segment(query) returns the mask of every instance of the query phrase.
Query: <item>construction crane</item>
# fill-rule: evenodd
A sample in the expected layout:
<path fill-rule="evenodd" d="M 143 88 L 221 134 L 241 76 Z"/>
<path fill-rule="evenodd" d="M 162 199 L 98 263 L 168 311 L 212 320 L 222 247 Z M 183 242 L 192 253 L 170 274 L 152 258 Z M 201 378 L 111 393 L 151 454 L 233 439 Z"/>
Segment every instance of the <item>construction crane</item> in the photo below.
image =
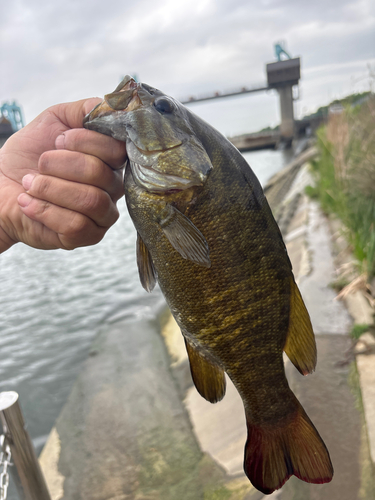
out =
<path fill-rule="evenodd" d="M 278 61 L 282 61 L 281 54 L 285 55 L 287 59 L 291 59 L 291 57 L 286 51 L 284 47 L 285 46 L 284 42 L 279 42 L 274 45 L 274 47 L 276 56 L 278 60 Z"/>
<path fill-rule="evenodd" d="M 0 123 L 4 119 L 8 121 L 11 125 L 14 133 L 23 127 L 24 127 L 24 122 L 21 108 L 17 104 L 14 100 L 12 103 L 6 102 L 0 106 Z"/>

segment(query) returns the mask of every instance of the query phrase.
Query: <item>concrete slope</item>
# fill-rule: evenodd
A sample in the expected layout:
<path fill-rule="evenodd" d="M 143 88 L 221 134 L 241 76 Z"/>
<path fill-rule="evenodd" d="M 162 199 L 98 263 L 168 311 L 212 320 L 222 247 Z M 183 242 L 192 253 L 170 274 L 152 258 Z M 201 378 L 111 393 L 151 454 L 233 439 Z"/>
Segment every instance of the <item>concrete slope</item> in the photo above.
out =
<path fill-rule="evenodd" d="M 53 500 L 61 498 L 68 500 L 139 500 L 157 499 L 170 500 L 194 500 L 210 498 L 210 492 L 221 488 L 225 474 L 210 458 L 203 455 L 198 446 L 179 393 L 170 373 L 169 359 L 156 321 L 139 320 L 135 322 L 122 321 L 108 326 L 101 331 L 92 349 L 92 355 L 87 361 L 59 418 L 41 459 Z M 59 476 L 58 488 L 54 489 L 57 472 Z M 56 459 L 47 461 L 54 453 Z"/>

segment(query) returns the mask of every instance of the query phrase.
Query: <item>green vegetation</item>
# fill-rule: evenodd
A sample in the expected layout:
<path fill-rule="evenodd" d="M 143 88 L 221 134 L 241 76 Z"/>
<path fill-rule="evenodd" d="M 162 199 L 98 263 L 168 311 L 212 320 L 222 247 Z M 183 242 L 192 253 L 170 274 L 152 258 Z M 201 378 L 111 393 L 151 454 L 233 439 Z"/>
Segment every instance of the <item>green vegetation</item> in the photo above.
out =
<path fill-rule="evenodd" d="M 327 117 L 328 115 L 329 109 L 331 106 L 340 104 L 344 107 L 361 105 L 362 101 L 370 96 L 370 92 L 365 92 L 359 93 L 352 94 L 344 98 L 339 100 L 337 99 L 333 101 L 328 105 L 322 106 L 317 109 L 317 111 L 309 115 L 304 116 L 303 119 L 309 119 L 317 117 Z"/>
<path fill-rule="evenodd" d="M 360 272 L 364 272 L 370 280 L 375 274 L 375 95 L 369 95 L 367 99 L 359 105 L 355 106 L 348 104 L 359 101 L 350 96 L 347 99 L 347 105 L 342 113 L 333 114 L 329 117 L 328 124 L 317 131 L 317 141 L 320 152 L 320 158 L 312 164 L 313 172 L 317 184 L 313 187 L 309 186 L 305 192 L 319 200 L 324 211 L 329 214 L 336 214 L 342 221 L 347 229 L 347 238 L 360 265 Z"/>
<path fill-rule="evenodd" d="M 356 324 L 354 325 L 353 325 L 350 335 L 353 339 L 358 340 L 362 334 L 369 331 L 369 325 L 365 324 Z"/>
<path fill-rule="evenodd" d="M 279 131 L 280 126 L 278 125 L 277 125 L 274 127 L 268 126 L 264 128 L 263 128 L 257 133 L 268 132 L 274 132 Z"/>
<path fill-rule="evenodd" d="M 339 277 L 335 280 L 329 283 L 329 286 L 338 293 L 339 292 L 344 289 L 344 288 L 350 284 L 350 280 L 345 276 L 337 276 Z"/>
<path fill-rule="evenodd" d="M 206 491 L 204 495 L 204 500 L 230 500 L 232 496 L 232 493 L 224 486 L 223 486 L 219 488 Z"/>

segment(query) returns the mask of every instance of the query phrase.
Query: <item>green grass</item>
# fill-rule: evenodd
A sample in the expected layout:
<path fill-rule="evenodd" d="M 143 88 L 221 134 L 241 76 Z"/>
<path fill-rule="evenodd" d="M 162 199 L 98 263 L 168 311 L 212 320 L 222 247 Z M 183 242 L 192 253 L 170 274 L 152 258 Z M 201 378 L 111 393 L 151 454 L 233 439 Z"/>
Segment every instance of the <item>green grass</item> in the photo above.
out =
<path fill-rule="evenodd" d="M 369 279 L 375 276 L 375 96 L 371 96 L 362 106 L 348 107 L 342 115 L 331 120 L 328 124 L 317 131 L 317 143 L 320 153 L 319 159 L 311 163 L 316 185 L 306 187 L 306 193 L 313 198 L 318 199 L 324 211 L 329 214 L 334 213 L 340 218 L 347 229 L 347 238 L 353 249 L 354 254 L 360 264 L 360 272 L 365 272 Z"/>
<path fill-rule="evenodd" d="M 358 340 L 362 334 L 366 333 L 369 329 L 369 325 L 365 324 L 354 324 L 352 328 L 350 334 L 350 335 L 353 339 Z"/>

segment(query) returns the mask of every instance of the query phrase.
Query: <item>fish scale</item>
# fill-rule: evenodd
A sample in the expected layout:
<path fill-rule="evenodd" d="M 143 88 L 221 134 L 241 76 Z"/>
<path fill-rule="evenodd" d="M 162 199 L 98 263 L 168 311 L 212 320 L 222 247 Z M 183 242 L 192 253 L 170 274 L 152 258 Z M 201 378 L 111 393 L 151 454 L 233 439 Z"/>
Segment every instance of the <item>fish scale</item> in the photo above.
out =
<path fill-rule="evenodd" d="M 302 374 L 313 372 L 316 362 L 316 347 L 310 319 L 294 279 L 291 266 L 281 234 L 258 181 L 240 153 L 218 132 L 176 101 L 161 92 L 125 77 L 123 87 L 124 92 L 133 91 L 132 100 L 125 99 L 127 107 L 121 111 L 111 109 L 109 102 L 121 103 L 121 86 L 85 119 L 86 127 L 126 141 L 129 159 L 125 174 L 125 194 L 129 212 L 138 233 L 137 260 L 141 282 L 149 292 L 157 280 L 185 339 L 193 380 L 199 393 L 211 402 L 218 402 L 225 394 L 224 370 L 232 380 L 244 403 L 248 434 L 245 450 L 244 471 L 256 488 L 267 494 L 281 487 L 292 474 L 307 482 L 322 483 L 332 480 L 333 471 L 328 452 L 320 436 L 289 387 L 284 371 L 283 349 Z M 148 151 L 147 156 L 139 148 L 140 143 Z"/>

